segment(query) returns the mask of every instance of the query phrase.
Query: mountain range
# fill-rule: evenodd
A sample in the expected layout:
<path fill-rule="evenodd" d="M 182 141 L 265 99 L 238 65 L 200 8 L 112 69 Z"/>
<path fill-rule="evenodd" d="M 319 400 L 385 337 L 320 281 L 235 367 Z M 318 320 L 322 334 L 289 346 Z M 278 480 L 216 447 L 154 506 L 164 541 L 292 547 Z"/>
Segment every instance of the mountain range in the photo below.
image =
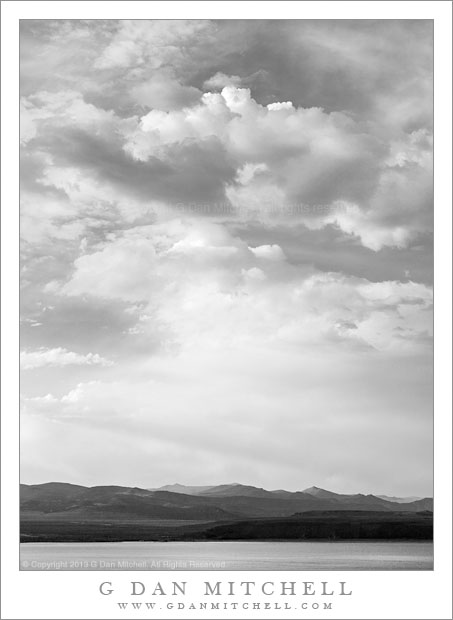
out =
<path fill-rule="evenodd" d="M 239 484 L 228 484 L 213 486 L 186 486 L 178 484 L 151 489 L 117 486 L 102 486 L 88 487 L 64 483 L 54 482 L 36 485 L 21 485 L 21 518 L 26 521 L 39 516 L 57 519 L 73 518 L 122 520 L 126 518 L 130 520 L 160 520 L 215 521 L 244 518 L 284 517 L 311 511 L 337 511 L 416 512 L 433 510 L 433 500 L 429 498 L 414 499 L 408 498 L 385 498 L 367 494 L 340 494 L 315 487 L 295 492 L 280 490 L 269 491 L 261 488 Z"/>
<path fill-rule="evenodd" d="M 266 489 L 240 484 L 226 484 L 214 486 L 187 486 L 176 484 L 153 489 L 118 486 L 99 486 L 91 487 L 54 482 L 38 485 L 21 485 L 21 542 L 87 542 L 197 540 L 347 540 L 362 539 L 385 540 L 431 540 L 433 528 L 432 499 L 392 498 L 392 502 L 379 496 L 359 494 L 345 495 L 314 487 L 296 492 Z"/>

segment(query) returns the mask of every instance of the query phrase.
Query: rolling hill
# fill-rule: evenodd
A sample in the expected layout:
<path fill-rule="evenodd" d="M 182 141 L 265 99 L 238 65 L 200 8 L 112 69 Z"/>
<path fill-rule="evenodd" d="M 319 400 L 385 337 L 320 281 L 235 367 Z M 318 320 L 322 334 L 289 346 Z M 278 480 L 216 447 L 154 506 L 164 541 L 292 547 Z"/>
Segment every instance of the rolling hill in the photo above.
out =
<path fill-rule="evenodd" d="M 314 487 L 301 492 L 271 491 L 251 486 L 235 484 L 206 487 L 185 487 L 173 484 L 170 488 L 177 488 L 179 492 L 161 489 L 151 490 L 134 487 L 110 486 L 87 487 L 62 483 L 47 483 L 39 485 L 21 485 L 21 513 L 23 520 L 32 515 L 51 515 L 62 518 L 70 517 L 125 519 L 219 520 L 232 518 L 265 517 L 283 517 L 314 510 L 383 511 L 414 512 L 433 509 L 432 498 L 403 503 L 392 502 L 372 495 L 342 495 Z"/>

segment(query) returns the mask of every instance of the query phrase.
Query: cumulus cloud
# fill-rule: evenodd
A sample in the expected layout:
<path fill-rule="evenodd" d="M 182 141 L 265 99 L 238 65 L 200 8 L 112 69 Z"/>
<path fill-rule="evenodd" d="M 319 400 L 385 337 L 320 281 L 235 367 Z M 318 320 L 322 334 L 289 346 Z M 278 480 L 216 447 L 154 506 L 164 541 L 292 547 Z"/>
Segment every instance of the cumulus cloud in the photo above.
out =
<path fill-rule="evenodd" d="M 249 89 L 226 86 L 221 93 L 205 93 L 200 104 L 187 110 L 165 113 L 151 111 L 140 119 L 138 134 L 142 139 L 142 150 L 139 155 L 133 148 L 133 142 L 127 147 L 132 155 L 144 159 L 151 156 L 158 146 L 180 142 L 188 138 L 202 138 L 214 134 L 226 143 L 227 148 L 244 162 L 262 162 L 275 167 L 277 159 L 284 158 L 280 164 L 283 169 L 287 159 L 315 149 L 329 159 L 346 160 L 357 151 L 368 156 L 367 150 L 379 151 L 378 144 L 373 145 L 373 139 L 362 132 L 360 126 L 343 113 L 326 114 L 322 109 L 295 109 L 290 102 L 261 106 L 252 98 Z"/>
<path fill-rule="evenodd" d="M 89 365 L 111 366 L 112 362 L 102 357 L 96 353 L 94 354 L 90 352 L 84 355 L 80 354 L 58 347 L 59 348 L 47 349 L 43 348 L 35 351 L 22 351 L 20 357 L 21 370 L 29 370 L 47 366 Z"/>
<path fill-rule="evenodd" d="M 366 247 L 378 251 L 384 247 L 406 247 L 432 228 L 432 136 L 426 128 L 389 138 L 372 124 L 356 120 L 346 112 L 328 112 L 318 107 L 307 108 L 294 106 L 290 101 L 260 104 L 251 95 L 251 90 L 227 84 L 220 92 L 201 93 L 199 89 L 183 85 L 168 73 L 160 73 L 132 89 L 137 101 L 152 110 L 125 118 L 87 102 L 75 91 L 39 92 L 22 100 L 22 142 L 33 141 L 37 153 L 52 152 L 52 157 L 42 155 L 42 185 L 64 191 L 71 200 L 83 197 L 93 211 L 93 202 L 116 204 L 126 220 L 147 213 L 152 202 L 168 203 L 174 208 L 191 203 L 202 213 L 202 204 L 208 204 L 210 214 L 220 213 L 225 205 L 231 206 L 231 217 L 263 219 L 271 212 L 296 218 L 313 228 L 334 225 Z M 337 213 L 339 204 L 347 206 L 347 213 Z"/>
<path fill-rule="evenodd" d="M 424 215 L 429 204 L 432 180 L 429 138 L 424 132 L 409 136 L 407 144 L 386 142 L 344 113 L 334 112 L 328 114 L 319 108 L 295 108 L 291 102 L 273 103 L 262 107 L 251 97 L 250 90 L 229 85 L 219 93 L 206 93 L 195 106 L 174 112 L 152 111 L 141 118 L 136 128 L 127 135 L 124 148 L 135 160 L 144 161 L 161 154 L 164 147 L 181 144 L 188 140 L 203 140 L 214 134 L 238 164 L 237 182 L 226 185 L 226 196 L 238 210 L 253 208 L 258 216 L 271 206 L 283 213 L 295 208 L 297 215 L 311 225 L 324 226 L 335 222 L 346 234 L 352 234 L 367 247 L 377 251 L 385 246 L 405 247 L 418 234 L 429 228 Z M 351 203 L 348 214 L 333 218 L 329 212 L 340 201 Z"/>
<path fill-rule="evenodd" d="M 132 229 L 105 244 L 99 251 L 78 258 L 75 262 L 75 272 L 60 291 L 67 295 L 91 295 L 147 304 L 147 321 L 141 323 L 141 329 L 161 327 L 161 333 L 182 348 L 209 346 L 239 346 L 243 343 L 281 342 L 286 343 L 329 342 L 346 346 L 365 346 L 383 350 L 410 350 L 422 346 L 431 331 L 432 290 L 423 284 L 394 282 L 376 283 L 335 273 L 319 273 L 306 267 L 296 268 L 288 262 L 281 248 L 275 244 L 250 247 L 217 224 L 188 220 L 170 220 L 164 223 Z"/>

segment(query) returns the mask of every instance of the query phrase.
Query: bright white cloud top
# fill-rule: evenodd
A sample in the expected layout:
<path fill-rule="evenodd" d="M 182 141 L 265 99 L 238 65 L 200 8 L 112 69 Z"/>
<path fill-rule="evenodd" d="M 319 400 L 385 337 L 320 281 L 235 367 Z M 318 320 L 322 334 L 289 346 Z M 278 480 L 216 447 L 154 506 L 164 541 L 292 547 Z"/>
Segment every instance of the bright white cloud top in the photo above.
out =
<path fill-rule="evenodd" d="M 271 488 L 301 489 L 314 484 L 346 492 L 365 491 L 398 495 L 430 495 L 432 472 L 432 36 L 430 22 L 293 21 L 265 22 L 155 21 L 125 22 L 22 22 L 21 209 L 22 257 L 22 473 L 25 483 L 55 479 L 90 484 L 114 483 L 148 487 L 171 482 L 206 484 L 236 481 Z"/>

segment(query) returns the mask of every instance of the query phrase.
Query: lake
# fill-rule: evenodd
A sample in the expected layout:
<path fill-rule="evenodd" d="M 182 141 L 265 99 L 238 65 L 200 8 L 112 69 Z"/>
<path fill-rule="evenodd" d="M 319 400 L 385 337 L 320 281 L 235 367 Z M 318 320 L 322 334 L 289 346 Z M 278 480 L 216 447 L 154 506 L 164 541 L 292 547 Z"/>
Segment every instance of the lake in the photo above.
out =
<path fill-rule="evenodd" d="M 374 541 L 306 542 L 255 541 L 175 542 L 164 542 L 75 543 L 21 543 L 20 548 L 21 570 L 255 570 L 433 570 L 433 541 L 414 542 L 410 541 L 394 541 L 390 542 Z"/>

